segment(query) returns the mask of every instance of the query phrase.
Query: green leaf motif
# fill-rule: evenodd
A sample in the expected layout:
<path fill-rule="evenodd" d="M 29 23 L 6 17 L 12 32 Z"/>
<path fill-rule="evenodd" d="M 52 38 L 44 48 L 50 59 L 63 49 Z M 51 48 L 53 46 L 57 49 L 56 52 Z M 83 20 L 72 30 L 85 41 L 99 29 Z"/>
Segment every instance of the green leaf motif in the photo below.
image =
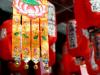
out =
<path fill-rule="evenodd" d="M 17 36 L 19 35 L 19 32 L 15 32 L 14 35 Z"/>
<path fill-rule="evenodd" d="M 21 35 L 25 38 L 29 38 L 28 35 L 24 34 Z"/>
<path fill-rule="evenodd" d="M 24 3 L 35 6 L 39 6 L 39 3 L 35 0 L 22 0 Z"/>
<path fill-rule="evenodd" d="M 35 41 L 37 38 L 38 40 L 38 35 L 36 36 L 34 36 Z"/>
<path fill-rule="evenodd" d="M 45 36 L 42 36 L 43 41 L 44 40 L 47 40 Z"/>

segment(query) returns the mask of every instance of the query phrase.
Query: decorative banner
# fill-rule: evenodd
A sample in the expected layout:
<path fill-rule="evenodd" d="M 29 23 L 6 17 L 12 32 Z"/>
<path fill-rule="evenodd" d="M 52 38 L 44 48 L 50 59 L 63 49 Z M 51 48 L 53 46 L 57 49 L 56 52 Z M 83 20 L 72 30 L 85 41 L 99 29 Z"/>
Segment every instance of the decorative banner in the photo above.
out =
<path fill-rule="evenodd" d="M 36 1 L 39 3 L 39 6 L 37 6 L 27 5 L 30 3 L 26 4 L 25 5 L 26 1 L 25 3 L 20 0 L 14 0 L 13 2 L 13 6 L 16 8 L 19 13 L 27 16 L 31 18 L 34 18 L 44 16 L 45 13 L 47 13 L 46 4 L 45 6 L 46 2 L 45 4 L 46 0 L 41 1 L 41 0 Z M 36 0 L 31 0 L 34 1 Z M 25 1 L 26 0 L 24 0 L 24 1 Z M 33 4 L 33 3 L 32 2 L 32 4 Z"/>
<path fill-rule="evenodd" d="M 33 19 L 31 20 L 32 34 L 32 44 L 31 42 L 32 46 L 32 60 L 35 64 L 34 68 L 37 69 L 37 67 L 38 69 L 37 64 L 40 60 L 40 38 L 39 25 L 39 18 L 35 18 L 37 19 Z"/>
<path fill-rule="evenodd" d="M 12 46 L 13 44 L 12 49 L 12 54 L 17 64 L 20 63 L 21 59 L 22 61 L 23 59 L 26 64 L 26 66 L 24 67 L 28 68 L 28 65 L 27 64 L 29 60 L 32 60 L 35 64 L 34 68 L 37 69 L 38 67 L 37 65 L 40 60 L 41 55 L 42 57 L 43 63 L 46 70 L 48 70 L 49 54 L 48 36 L 48 26 L 47 11 L 48 13 L 47 6 L 47 0 L 36 0 L 38 1 L 34 0 L 14 0 L 13 3 L 13 7 L 14 5 L 13 10 L 14 10 L 13 15 L 13 26 L 12 30 L 13 28 L 12 39 Z M 32 6 L 34 5 L 39 5 L 37 6 Z M 41 49 L 41 53 L 40 51 Z M 36 3 L 33 3 L 34 2 Z M 19 13 L 21 14 L 18 14 Z M 41 17 L 43 18 L 40 18 Z"/>
<path fill-rule="evenodd" d="M 90 0 L 91 8 L 93 12 L 100 12 L 100 0 Z"/>
<path fill-rule="evenodd" d="M 22 58 L 26 64 L 26 68 L 28 68 L 27 62 L 28 63 L 31 59 L 31 55 L 30 46 L 31 46 L 30 43 L 31 45 L 30 40 L 31 42 L 30 34 L 31 36 L 30 31 L 30 18 L 29 18 L 26 16 L 22 16 Z"/>
<path fill-rule="evenodd" d="M 47 70 L 48 72 L 49 68 L 49 64 L 48 66 L 49 58 L 49 50 L 48 37 L 48 25 L 47 14 L 44 18 L 40 18 L 40 27 L 41 37 L 40 35 L 41 39 L 41 55 L 42 57 L 43 65 L 46 71 Z"/>
<path fill-rule="evenodd" d="M 48 34 L 53 37 L 56 37 L 56 25 L 55 27 L 56 23 L 56 19 L 55 16 L 56 18 L 55 13 L 55 9 L 54 5 L 49 2 L 48 3 Z"/>
<path fill-rule="evenodd" d="M 22 31 L 20 22 L 21 20 L 21 15 L 16 12 L 16 9 L 13 9 L 13 19 L 12 32 L 12 56 L 16 62 L 17 66 L 20 62 L 21 60 L 21 53 L 22 47 L 21 42 L 22 44 L 21 39 L 21 29 Z"/>
<path fill-rule="evenodd" d="M 72 20 L 71 19 L 68 23 L 67 27 L 68 37 L 69 47 L 72 48 L 77 48 L 77 42 L 76 29 L 76 21 Z"/>

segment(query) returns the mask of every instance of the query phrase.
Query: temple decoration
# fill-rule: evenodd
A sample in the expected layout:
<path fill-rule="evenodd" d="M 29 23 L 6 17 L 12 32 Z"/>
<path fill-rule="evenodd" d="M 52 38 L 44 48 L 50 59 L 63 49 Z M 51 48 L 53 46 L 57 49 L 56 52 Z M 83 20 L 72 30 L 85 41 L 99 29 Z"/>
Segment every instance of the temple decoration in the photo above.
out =
<path fill-rule="evenodd" d="M 12 31 L 13 31 L 12 34 L 12 57 L 14 58 L 17 65 L 21 62 L 21 53 L 22 49 L 21 51 L 22 46 L 21 43 L 22 45 L 22 40 L 20 36 L 22 36 L 21 33 L 21 29 L 22 31 L 20 22 L 21 18 L 21 15 L 20 14 L 16 14 L 16 10 L 14 8 L 13 10 L 13 23 L 12 28 L 13 26 Z"/>
<path fill-rule="evenodd" d="M 48 64 L 49 60 L 49 50 L 48 37 L 48 15 L 44 15 L 46 16 L 42 18 L 40 18 L 40 26 L 41 36 L 40 34 L 41 38 L 41 53 L 43 65 L 47 71 L 49 68 L 49 62 Z"/>
<path fill-rule="evenodd" d="M 22 0 L 14 0 L 13 3 L 13 7 L 15 7 L 19 13 L 23 14 L 24 15 L 28 16 L 32 18 L 40 17 L 44 15 L 44 14 L 48 12 L 46 11 L 47 9 L 46 5 L 44 1 L 38 0 L 39 5 L 38 6 L 34 6 L 33 7 L 34 3 L 30 4 L 31 2 L 28 3 L 26 0 L 20 1 Z M 35 0 L 32 1 L 34 2 Z M 30 1 L 32 0 L 28 0 Z M 24 2 L 25 2 L 25 3 L 24 4 Z M 26 3 L 27 3 L 27 4 L 26 5 Z"/>
<path fill-rule="evenodd" d="M 48 32 L 50 36 L 55 37 L 56 37 L 56 20 L 55 16 L 56 18 L 55 13 L 55 7 L 52 3 L 48 2 L 48 28 L 49 26 Z"/>
<path fill-rule="evenodd" d="M 40 30 L 39 26 L 40 28 L 39 22 L 39 18 L 37 18 L 31 21 L 32 23 L 31 28 L 32 26 L 32 60 L 35 64 L 34 68 L 37 68 L 37 65 L 36 65 L 40 60 L 40 37 L 39 39 L 40 35 L 39 28 Z"/>
<path fill-rule="evenodd" d="M 30 44 L 31 39 L 30 26 L 30 19 L 28 17 L 24 16 L 22 16 L 22 33 L 21 31 L 22 37 L 22 58 L 26 64 L 26 66 L 24 67 L 28 68 L 27 62 L 28 64 L 28 62 L 31 58 L 31 48 L 30 50 L 31 42 Z"/>
<path fill-rule="evenodd" d="M 38 1 L 34 0 L 14 0 L 13 3 L 13 23 L 12 28 L 13 26 L 12 31 L 12 56 L 14 59 L 18 67 L 18 65 L 22 62 L 20 61 L 24 61 L 26 65 L 25 66 L 26 70 L 28 67 L 28 65 L 27 65 L 30 60 L 32 60 L 35 65 L 34 68 L 37 69 L 38 69 L 38 65 L 36 65 L 40 62 L 40 58 L 42 58 L 42 62 L 43 62 L 44 69 L 48 71 L 49 69 L 49 52 L 48 35 L 48 7 L 47 0 L 36 0 Z"/>

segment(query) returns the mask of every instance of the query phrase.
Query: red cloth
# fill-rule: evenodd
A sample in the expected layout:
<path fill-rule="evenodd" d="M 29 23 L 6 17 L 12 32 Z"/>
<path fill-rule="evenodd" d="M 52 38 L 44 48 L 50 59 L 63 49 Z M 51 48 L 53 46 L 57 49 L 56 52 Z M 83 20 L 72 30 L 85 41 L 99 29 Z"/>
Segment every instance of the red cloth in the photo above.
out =
<path fill-rule="evenodd" d="M 56 53 L 54 52 L 53 51 L 50 47 L 49 50 L 49 66 L 53 66 L 55 64 L 56 58 Z"/>
<path fill-rule="evenodd" d="M 86 64 L 87 70 L 89 74 L 90 75 L 96 75 L 100 73 L 100 67 L 98 67 L 98 70 L 93 70 L 91 66 L 89 59 L 87 62 L 86 60 Z M 100 60 L 99 63 L 100 64 Z M 97 64 L 98 64 L 98 63 L 97 62 Z M 100 66 L 100 65 L 99 65 L 99 66 Z"/>
<path fill-rule="evenodd" d="M 3 59 L 7 60 L 11 60 L 12 59 L 11 55 L 12 43 L 11 38 L 12 40 L 12 20 L 8 20 L 6 21 L 1 25 L 0 30 L 3 28 L 6 28 L 7 32 L 7 35 L 4 39 L 0 40 L 0 51 L 1 49 L 0 53 L 0 57 Z M 23 61 L 22 64 L 17 68 L 15 67 L 17 66 L 13 63 L 8 64 L 11 66 L 9 66 L 11 70 L 16 71 L 18 70 L 21 71 L 24 69 L 25 64 Z M 49 52 L 50 55 L 49 60 L 50 58 L 49 65 L 52 66 L 54 64 L 56 59 L 55 58 L 55 52 L 53 52 L 52 48 L 48 48 L 50 49 Z M 56 42 L 57 37 L 53 37 L 49 36 L 50 46 L 54 43 Z M 40 67 L 36 72 L 37 75 L 40 75 Z"/>
<path fill-rule="evenodd" d="M 80 73 L 80 67 L 80 66 L 75 64 L 74 58 L 69 54 L 64 54 L 62 58 L 61 65 L 61 67 L 63 71 L 62 70 L 62 75 L 72 75 L 73 72 L 77 72 Z M 82 74 L 80 74 L 80 75 L 81 75 Z"/>
<path fill-rule="evenodd" d="M 51 45 L 56 42 L 57 38 L 57 36 L 54 37 L 49 35 L 49 45 Z"/>
<path fill-rule="evenodd" d="M 92 43 L 91 41 L 92 46 L 94 50 L 95 55 L 94 53 L 95 64 L 97 64 L 98 68 L 96 71 L 96 69 L 94 70 L 92 69 L 92 65 L 90 63 L 91 55 L 89 59 L 89 60 L 86 61 L 87 69 L 88 73 L 91 75 L 96 75 L 100 73 L 100 60 L 99 60 L 95 58 L 96 57 L 95 53 L 96 55 L 96 50 L 95 43 Z M 93 42 L 95 40 L 94 38 Z"/>
<path fill-rule="evenodd" d="M 92 12 L 91 5 L 89 1 L 91 0 L 75 0 L 74 3 L 74 8 L 75 16 L 77 23 L 80 28 L 87 28 L 91 26 L 93 26 L 100 27 L 100 12 Z"/>
<path fill-rule="evenodd" d="M 7 36 L 4 38 L 0 40 L 0 51 L 1 49 L 0 53 L 1 51 L 0 56 L 0 57 L 5 60 L 11 60 L 12 59 L 11 54 L 11 50 L 12 48 L 11 43 L 11 39 L 12 25 L 12 20 L 8 20 L 4 22 L 0 27 L 0 31 L 3 29 L 1 28 L 6 28 L 7 32 Z"/>

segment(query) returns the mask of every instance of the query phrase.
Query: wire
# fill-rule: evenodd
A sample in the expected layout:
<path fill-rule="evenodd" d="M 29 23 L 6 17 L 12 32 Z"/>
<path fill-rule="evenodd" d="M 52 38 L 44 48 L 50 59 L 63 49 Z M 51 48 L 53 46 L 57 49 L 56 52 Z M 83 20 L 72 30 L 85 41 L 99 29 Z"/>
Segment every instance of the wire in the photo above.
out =
<path fill-rule="evenodd" d="M 63 6 L 65 5 L 60 4 L 54 0 L 55 1 L 50 1 L 53 3 L 63 8 L 64 9 L 62 9 L 55 14 L 57 14 L 61 13 L 67 10 L 71 12 L 73 12 L 71 8 L 73 8 L 73 5 L 71 5 L 67 7 Z"/>

